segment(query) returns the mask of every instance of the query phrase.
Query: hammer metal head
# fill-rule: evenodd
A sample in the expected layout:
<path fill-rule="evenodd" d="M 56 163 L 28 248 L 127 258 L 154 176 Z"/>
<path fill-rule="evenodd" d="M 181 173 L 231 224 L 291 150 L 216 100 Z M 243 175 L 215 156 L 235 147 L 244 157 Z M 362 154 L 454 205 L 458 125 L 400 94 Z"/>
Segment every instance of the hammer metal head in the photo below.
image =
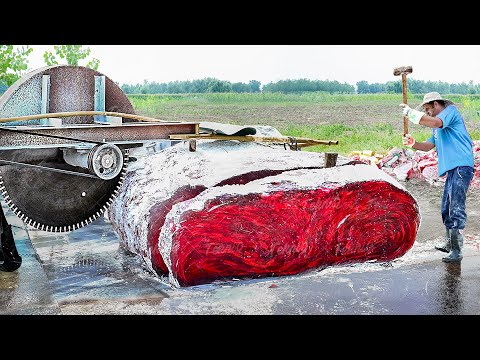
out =
<path fill-rule="evenodd" d="M 408 74 L 412 73 L 412 66 L 401 66 L 403 67 L 399 67 L 395 68 L 393 72 L 394 76 L 398 76 L 402 74 Z"/>

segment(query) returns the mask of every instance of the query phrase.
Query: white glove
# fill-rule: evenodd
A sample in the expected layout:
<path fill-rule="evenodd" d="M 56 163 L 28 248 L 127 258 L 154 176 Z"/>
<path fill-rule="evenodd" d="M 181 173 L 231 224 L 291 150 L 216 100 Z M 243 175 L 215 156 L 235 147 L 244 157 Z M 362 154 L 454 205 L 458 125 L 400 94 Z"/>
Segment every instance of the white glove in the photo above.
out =
<path fill-rule="evenodd" d="M 404 146 L 413 147 L 416 142 L 414 138 L 409 134 L 406 134 L 402 136 L 402 143 Z"/>
<path fill-rule="evenodd" d="M 412 109 L 406 104 L 403 103 L 399 105 L 402 107 L 403 107 L 403 115 L 408 117 L 408 118 L 412 123 L 419 124 L 419 122 L 423 115 L 425 115 L 425 113 L 414 109 Z"/>

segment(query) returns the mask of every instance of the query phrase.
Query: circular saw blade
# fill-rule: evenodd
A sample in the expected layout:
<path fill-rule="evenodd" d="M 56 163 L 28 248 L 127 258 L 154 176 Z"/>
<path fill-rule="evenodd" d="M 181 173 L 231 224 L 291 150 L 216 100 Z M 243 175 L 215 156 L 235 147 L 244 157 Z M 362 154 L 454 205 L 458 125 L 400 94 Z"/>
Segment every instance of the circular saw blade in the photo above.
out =
<path fill-rule="evenodd" d="M 125 176 L 129 156 L 125 153 L 122 171 L 113 179 L 107 180 L 51 171 L 46 169 L 26 167 L 15 165 L 6 165 L 0 166 L 0 189 L 5 201 L 14 213 L 27 224 L 40 230 L 54 232 L 63 232 L 75 230 L 91 223 L 106 211 L 116 196 Z M 87 171 L 63 164 L 43 162 L 42 166 L 79 172 Z"/>

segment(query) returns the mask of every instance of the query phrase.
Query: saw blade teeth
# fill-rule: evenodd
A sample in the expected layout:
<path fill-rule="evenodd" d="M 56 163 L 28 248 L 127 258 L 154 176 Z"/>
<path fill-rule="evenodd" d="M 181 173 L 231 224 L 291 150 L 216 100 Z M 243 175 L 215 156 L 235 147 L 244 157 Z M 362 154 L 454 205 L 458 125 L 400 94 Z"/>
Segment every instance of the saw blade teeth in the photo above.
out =
<path fill-rule="evenodd" d="M 23 203 L 24 198 L 12 199 L 9 194 L 10 189 L 5 180 L 11 181 L 14 187 L 18 182 L 13 175 L 6 178 L 0 175 L 0 193 L 3 196 L 5 204 L 27 225 L 38 229 L 42 231 L 53 232 L 63 232 L 72 231 L 88 225 L 107 212 L 109 208 L 117 197 L 121 195 L 121 187 L 127 174 L 129 157 L 125 155 L 121 170 L 115 179 L 116 184 L 112 184 L 109 188 L 110 195 L 102 194 L 103 200 L 96 203 L 96 206 L 91 208 L 91 213 L 86 214 L 85 219 L 76 217 L 73 224 L 57 224 L 60 226 L 45 225 L 50 221 L 45 221 L 45 216 L 40 213 L 41 207 L 36 209 L 32 208 L 30 213 L 23 208 L 21 210 L 15 205 L 14 200 Z M 28 216 L 32 214 L 36 214 L 31 218 Z"/>

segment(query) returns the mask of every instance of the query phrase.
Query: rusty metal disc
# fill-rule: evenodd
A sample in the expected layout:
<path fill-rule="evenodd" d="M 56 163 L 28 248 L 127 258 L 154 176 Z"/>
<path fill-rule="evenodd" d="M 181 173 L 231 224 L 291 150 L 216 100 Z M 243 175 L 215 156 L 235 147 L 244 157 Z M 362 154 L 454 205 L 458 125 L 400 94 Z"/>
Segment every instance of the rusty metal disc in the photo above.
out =
<path fill-rule="evenodd" d="M 26 74 L 9 87 L 5 93 L 0 97 L 0 117 L 12 117 L 41 114 L 42 98 L 42 81 L 43 75 L 49 75 L 50 79 L 49 104 L 48 112 L 93 111 L 94 107 L 95 76 L 105 76 L 105 111 L 135 114 L 134 109 L 128 98 L 115 82 L 100 72 L 81 66 L 56 65 L 35 70 Z M 63 124 L 94 124 L 93 116 L 75 116 L 63 118 Z M 6 123 L 0 125 L 29 125 L 40 124 L 40 120 L 30 120 Z M 123 119 L 126 122 L 135 120 Z"/>
<path fill-rule="evenodd" d="M 12 211 L 26 223 L 40 230 L 56 232 L 71 231 L 91 223 L 107 209 L 115 197 L 124 178 L 128 161 L 127 151 L 125 150 L 122 170 L 115 178 L 107 180 L 99 178 L 80 176 L 37 168 L 17 165 L 0 165 L 0 191 Z M 94 109 L 95 76 L 104 75 L 86 67 L 61 65 L 38 69 L 23 76 L 0 97 L 0 117 L 12 117 L 37 114 L 41 114 L 42 80 L 43 75 L 50 75 L 49 112 L 90 111 Z M 16 149 L 14 159 L 19 162 L 88 174 L 88 170 L 66 164 L 61 157 L 55 155 L 55 150 L 28 147 L 29 135 L 23 135 L 26 144 L 25 149 Z M 135 114 L 134 109 L 128 98 L 114 82 L 105 76 L 105 111 Z M 94 124 L 93 116 L 77 116 L 63 119 L 62 126 L 73 124 Z M 40 124 L 40 120 L 4 123 L 0 126 L 25 125 L 31 126 Z"/>

